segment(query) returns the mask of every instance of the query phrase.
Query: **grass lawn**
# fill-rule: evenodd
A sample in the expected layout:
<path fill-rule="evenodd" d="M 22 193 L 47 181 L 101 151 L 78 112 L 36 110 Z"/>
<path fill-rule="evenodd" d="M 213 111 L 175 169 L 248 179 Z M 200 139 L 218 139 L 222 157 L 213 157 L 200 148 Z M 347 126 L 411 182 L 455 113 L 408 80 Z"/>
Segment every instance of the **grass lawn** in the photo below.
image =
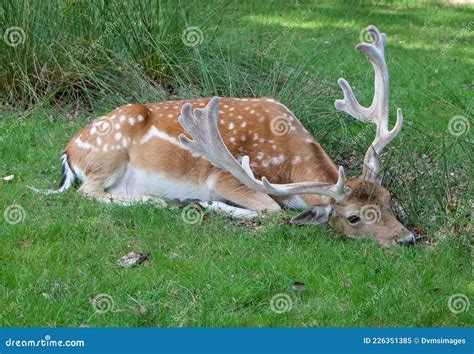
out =
<path fill-rule="evenodd" d="M 157 38 L 120 30 L 120 22 L 104 32 L 105 14 L 96 9 L 95 25 L 82 32 L 87 21 L 78 15 L 74 26 L 26 15 L 27 11 L 0 8 L 1 30 L 15 24 L 26 27 L 26 43 L 14 48 L 1 43 L 0 177 L 14 175 L 13 180 L 0 182 L 0 209 L 6 216 L 0 219 L 0 326 L 279 326 L 302 327 L 337 326 L 472 326 L 472 307 L 467 306 L 474 293 L 472 243 L 472 127 L 474 55 L 472 26 L 474 7 L 408 2 L 400 5 L 296 2 L 233 2 L 211 1 L 200 8 L 190 1 L 177 16 L 182 20 L 169 34 L 148 28 Z M 397 106 L 404 109 L 405 125 L 399 137 L 387 148 L 385 182 L 393 194 L 395 211 L 400 220 L 418 236 L 417 246 L 383 248 L 372 242 L 349 239 L 326 226 L 296 227 L 286 223 L 293 213 L 283 213 L 248 225 L 205 211 L 197 224 L 183 222 L 183 207 L 158 209 L 145 205 L 123 208 L 85 200 L 73 189 L 61 195 L 45 196 L 32 193 L 27 187 L 48 188 L 58 185 L 60 174 L 59 154 L 73 134 L 90 119 L 130 101 L 151 102 L 175 97 L 228 96 L 273 96 L 290 107 L 339 165 L 343 165 L 350 176 L 358 175 L 363 155 L 373 137 L 371 129 L 334 110 L 334 100 L 343 96 L 336 83 L 342 75 L 349 81 L 363 104 L 369 104 L 373 94 L 373 70 L 363 56 L 352 49 L 368 24 L 374 24 L 388 35 L 386 54 L 391 81 L 390 92 L 392 119 Z M 183 46 L 180 33 L 187 25 L 201 28 L 204 40 L 195 48 Z M 134 268 L 119 268 L 117 260 L 132 251 L 150 253 L 148 260 Z M 121 7 L 120 14 L 133 14 L 136 8 Z M 304 291 L 293 290 L 295 281 L 304 283 Z M 152 47 L 137 47 L 134 37 Z M 104 50 L 85 55 L 93 45 Z M 169 39 L 174 53 L 163 50 Z M 86 12 L 71 5 L 62 10 Z M 48 52 L 48 39 L 57 50 Z M 6 221 L 18 217 L 16 225 Z M 52 29 L 43 26 L 49 21 Z"/>

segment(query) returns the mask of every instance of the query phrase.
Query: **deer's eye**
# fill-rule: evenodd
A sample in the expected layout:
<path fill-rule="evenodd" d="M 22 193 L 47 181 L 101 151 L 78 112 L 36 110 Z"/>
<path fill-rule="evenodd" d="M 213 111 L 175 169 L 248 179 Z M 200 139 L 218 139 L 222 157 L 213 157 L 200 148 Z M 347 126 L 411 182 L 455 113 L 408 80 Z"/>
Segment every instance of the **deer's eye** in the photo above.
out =
<path fill-rule="evenodd" d="M 347 219 L 350 224 L 356 224 L 361 221 L 361 218 L 357 215 L 350 215 Z"/>

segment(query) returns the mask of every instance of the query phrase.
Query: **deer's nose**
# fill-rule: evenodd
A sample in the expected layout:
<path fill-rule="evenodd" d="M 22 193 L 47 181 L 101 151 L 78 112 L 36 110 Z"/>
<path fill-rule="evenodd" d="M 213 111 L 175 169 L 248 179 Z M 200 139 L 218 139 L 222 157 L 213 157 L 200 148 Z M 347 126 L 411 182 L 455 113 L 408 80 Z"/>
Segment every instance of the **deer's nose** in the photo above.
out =
<path fill-rule="evenodd" d="M 407 245 L 407 246 L 415 244 L 416 240 L 415 236 L 410 232 L 408 232 L 404 237 L 400 238 L 399 238 L 397 242 L 402 245 Z"/>

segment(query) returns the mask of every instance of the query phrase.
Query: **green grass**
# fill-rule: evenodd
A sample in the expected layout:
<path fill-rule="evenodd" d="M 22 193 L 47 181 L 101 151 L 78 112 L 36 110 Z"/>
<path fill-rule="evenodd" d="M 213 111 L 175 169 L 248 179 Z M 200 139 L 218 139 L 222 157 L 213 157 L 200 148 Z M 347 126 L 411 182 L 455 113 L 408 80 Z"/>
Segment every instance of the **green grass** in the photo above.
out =
<path fill-rule="evenodd" d="M 14 48 L 0 42 L 0 177 L 15 174 L 13 181 L 0 183 L 0 212 L 17 203 L 26 213 L 23 221 L 13 226 L 0 218 L 0 326 L 472 326 L 472 310 L 456 314 L 449 310 L 448 299 L 455 294 L 463 294 L 472 300 L 474 291 L 472 268 L 472 127 L 458 137 L 447 129 L 454 116 L 463 116 L 472 126 L 473 7 L 410 3 L 399 4 L 362 2 L 358 4 L 293 2 L 253 3 L 210 1 L 205 6 L 192 2 L 129 2 L 117 9 L 115 1 L 88 3 L 50 0 L 39 5 L 25 1 L 7 1 L 0 4 L 0 30 L 20 25 L 27 35 L 25 43 Z M 84 199 L 73 189 L 62 195 L 46 197 L 32 193 L 27 187 L 49 188 L 58 183 L 60 168 L 57 157 L 74 132 L 95 116 L 132 101 L 148 102 L 181 97 L 226 96 L 273 96 L 289 106 L 338 163 L 353 177 L 360 173 L 360 163 L 373 135 L 372 130 L 335 111 L 333 102 L 342 95 L 335 81 L 344 75 L 364 104 L 372 98 L 372 69 L 363 56 L 353 50 L 362 28 L 372 23 L 388 34 L 387 58 L 391 80 L 391 110 L 402 106 L 407 124 L 385 154 L 385 182 L 393 194 L 395 211 L 400 220 L 418 235 L 417 246 L 382 248 L 373 242 L 350 240 L 327 227 L 295 227 L 287 224 L 287 213 L 247 225 L 207 212 L 200 224 L 191 225 L 182 222 L 182 208 L 156 209 L 143 205 L 127 208 L 108 206 Z M 122 269 L 115 264 L 119 258 L 132 251 L 151 252 L 149 260 L 134 269 Z M 180 35 L 186 26 L 198 26 L 205 35 L 202 44 L 195 48 L 185 46 Z M 279 315 L 271 310 L 270 301 L 277 294 L 288 294 L 292 310 Z M 96 313 L 91 301 L 101 293 L 110 296 L 115 306 L 106 313 Z M 304 282 L 304 292 L 292 291 L 293 282 Z"/>

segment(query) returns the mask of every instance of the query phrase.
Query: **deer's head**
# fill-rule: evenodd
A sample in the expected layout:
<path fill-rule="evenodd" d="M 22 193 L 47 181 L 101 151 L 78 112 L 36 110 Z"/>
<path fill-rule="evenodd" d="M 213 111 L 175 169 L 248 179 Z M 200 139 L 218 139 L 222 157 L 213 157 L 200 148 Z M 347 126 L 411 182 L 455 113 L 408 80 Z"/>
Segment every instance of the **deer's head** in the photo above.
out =
<path fill-rule="evenodd" d="M 356 178 L 346 182 L 346 186 L 349 190 L 342 199 L 323 205 L 316 205 L 292 219 L 292 223 L 306 225 L 314 225 L 327 223 L 346 235 L 351 237 L 363 239 L 372 237 L 379 243 L 383 245 L 390 245 L 396 243 L 410 245 L 415 243 L 415 236 L 401 224 L 394 215 L 391 208 L 391 200 L 390 193 L 384 188 L 376 183 L 372 183 L 360 178 Z"/>
<path fill-rule="evenodd" d="M 394 243 L 411 244 L 415 243 L 415 237 L 394 216 L 390 206 L 391 198 L 390 193 L 381 186 L 379 177 L 380 169 L 379 156 L 385 146 L 389 144 L 400 131 L 403 121 L 403 117 L 400 109 L 397 110 L 397 122 L 391 131 L 388 127 L 388 80 L 388 73 L 384 55 L 386 37 L 384 33 L 380 34 L 375 25 L 367 28 L 374 44 L 361 43 L 356 46 L 356 50 L 364 52 L 374 68 L 375 74 L 375 92 L 371 106 L 367 108 L 360 105 L 355 97 L 349 84 L 342 77 L 338 82 L 344 94 L 344 99 L 335 101 L 335 107 L 339 110 L 347 113 L 356 119 L 363 122 L 376 125 L 376 137 L 366 153 L 364 160 L 362 176 L 345 182 L 346 191 L 340 188 L 332 197 L 335 202 L 331 204 L 316 206 L 294 218 L 292 222 L 300 224 L 318 224 L 327 222 L 347 235 L 361 238 L 374 237 L 376 241 L 385 245 Z M 342 185 L 341 179 L 338 183 Z"/>

